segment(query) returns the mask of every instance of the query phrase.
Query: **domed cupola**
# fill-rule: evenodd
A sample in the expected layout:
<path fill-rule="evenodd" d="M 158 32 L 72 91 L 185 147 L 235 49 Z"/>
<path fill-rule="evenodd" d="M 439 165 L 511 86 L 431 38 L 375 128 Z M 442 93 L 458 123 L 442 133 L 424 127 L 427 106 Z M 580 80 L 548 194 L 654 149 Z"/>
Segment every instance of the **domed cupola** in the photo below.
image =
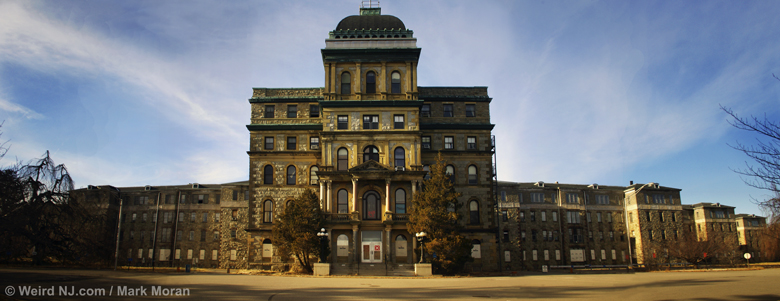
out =
<path fill-rule="evenodd" d="M 390 15 L 381 15 L 381 8 L 375 7 L 361 7 L 360 11 L 360 15 L 354 15 L 346 17 L 339 22 L 335 30 L 331 31 L 329 35 L 329 39 L 404 39 L 413 38 L 413 31 L 407 29 L 403 22 L 397 17 Z"/>

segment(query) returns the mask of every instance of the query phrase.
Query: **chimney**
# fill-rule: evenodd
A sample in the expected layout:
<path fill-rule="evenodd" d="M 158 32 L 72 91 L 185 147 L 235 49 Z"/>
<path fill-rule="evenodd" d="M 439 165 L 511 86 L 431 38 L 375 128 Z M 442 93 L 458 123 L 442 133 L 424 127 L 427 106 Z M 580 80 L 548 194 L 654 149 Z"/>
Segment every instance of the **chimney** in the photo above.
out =
<path fill-rule="evenodd" d="M 632 179 L 630 182 L 630 185 L 633 185 L 634 183 Z"/>

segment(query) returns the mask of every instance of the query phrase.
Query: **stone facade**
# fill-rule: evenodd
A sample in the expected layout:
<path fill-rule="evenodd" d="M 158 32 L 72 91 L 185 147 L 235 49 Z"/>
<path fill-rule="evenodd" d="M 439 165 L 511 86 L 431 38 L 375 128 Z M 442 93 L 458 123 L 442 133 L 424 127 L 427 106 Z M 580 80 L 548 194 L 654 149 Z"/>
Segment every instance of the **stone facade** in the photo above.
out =
<path fill-rule="evenodd" d="M 766 218 L 760 216 L 744 214 L 737 214 L 735 219 L 736 221 L 737 233 L 741 251 L 747 253 L 751 253 L 751 261 L 761 261 L 760 240 L 762 233 L 766 228 Z"/>

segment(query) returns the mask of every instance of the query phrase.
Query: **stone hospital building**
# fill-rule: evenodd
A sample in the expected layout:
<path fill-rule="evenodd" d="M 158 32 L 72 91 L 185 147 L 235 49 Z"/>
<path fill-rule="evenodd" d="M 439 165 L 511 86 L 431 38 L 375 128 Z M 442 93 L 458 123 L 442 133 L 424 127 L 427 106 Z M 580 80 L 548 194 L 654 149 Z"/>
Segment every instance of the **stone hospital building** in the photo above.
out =
<path fill-rule="evenodd" d="M 248 182 L 132 187 L 92 186 L 72 192 L 74 197 L 110 199 L 109 214 L 118 214 L 118 199 L 122 199 L 119 264 L 138 265 L 181 266 L 188 264 L 217 268 L 282 269 L 285 265 L 274 246 L 271 234 L 276 215 L 305 189 L 314 189 L 327 216 L 327 231 L 331 240 L 333 274 L 404 274 L 416 262 L 414 233 L 409 233 L 406 226 L 411 201 L 438 153 L 442 154 L 460 197 L 465 236 L 472 241 L 474 261 L 467 266 L 470 271 L 535 270 L 543 265 L 590 264 L 625 264 L 630 250 L 635 262 L 642 263 L 648 249 L 644 247 L 656 239 L 673 237 L 691 220 L 680 198 L 680 189 L 654 185 L 611 186 L 497 182 L 494 140 L 487 87 L 419 87 L 417 68 L 421 50 L 413 33 L 398 17 L 382 14 L 379 8 L 360 8 L 360 14 L 343 18 L 329 34 L 321 51 L 325 86 L 312 88 L 254 88 L 250 97 L 251 117 L 247 126 L 250 141 Z M 729 231 L 747 231 L 739 239 L 749 245 L 752 222 Z M 724 222 L 750 218 L 735 216 L 730 206 Z"/>

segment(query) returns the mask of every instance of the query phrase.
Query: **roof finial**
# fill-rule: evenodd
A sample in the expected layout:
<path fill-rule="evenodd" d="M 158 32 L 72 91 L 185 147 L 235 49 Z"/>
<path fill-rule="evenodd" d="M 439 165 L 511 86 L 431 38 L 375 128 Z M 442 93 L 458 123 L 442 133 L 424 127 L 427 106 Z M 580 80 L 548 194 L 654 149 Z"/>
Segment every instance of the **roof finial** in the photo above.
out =
<path fill-rule="evenodd" d="M 381 15 L 381 9 L 379 6 L 379 1 L 374 2 L 374 0 L 363 0 L 361 3 L 360 14 L 361 16 L 376 15 Z"/>

